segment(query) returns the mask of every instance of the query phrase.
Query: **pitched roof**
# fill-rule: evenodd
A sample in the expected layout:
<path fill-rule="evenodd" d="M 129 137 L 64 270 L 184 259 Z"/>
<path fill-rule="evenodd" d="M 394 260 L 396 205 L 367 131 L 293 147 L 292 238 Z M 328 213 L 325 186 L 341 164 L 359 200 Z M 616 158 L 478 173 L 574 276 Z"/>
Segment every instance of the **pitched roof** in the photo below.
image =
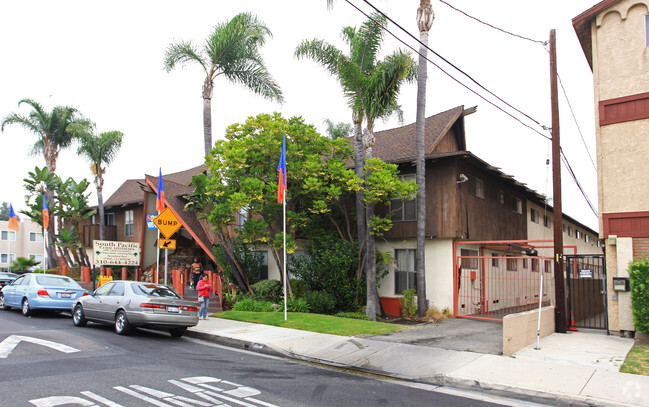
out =
<path fill-rule="evenodd" d="M 380 158 L 385 162 L 396 163 L 401 163 L 416 160 L 415 122 L 405 126 L 393 129 L 381 131 L 375 133 L 375 143 L 373 147 L 373 156 Z M 449 131 L 465 114 L 464 106 L 459 106 L 426 118 L 425 131 L 425 156 L 433 154 L 443 138 Z M 466 146 L 463 123 L 460 130 L 455 134 L 458 150 L 464 150 Z M 473 110 L 467 110 L 466 114 L 471 114 Z"/>
<path fill-rule="evenodd" d="M 140 184 L 140 183 L 144 182 L 144 179 L 129 179 L 124 182 L 110 197 L 104 204 L 105 208 L 132 204 L 143 203 L 144 197 Z"/>

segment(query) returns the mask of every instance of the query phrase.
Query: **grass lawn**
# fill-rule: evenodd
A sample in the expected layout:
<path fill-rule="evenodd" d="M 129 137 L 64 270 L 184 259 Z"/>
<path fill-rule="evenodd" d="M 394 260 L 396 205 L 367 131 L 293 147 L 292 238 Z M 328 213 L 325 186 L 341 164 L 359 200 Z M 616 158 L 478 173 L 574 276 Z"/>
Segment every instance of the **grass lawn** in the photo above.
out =
<path fill-rule="evenodd" d="M 289 313 L 285 322 L 283 312 L 254 312 L 232 311 L 225 311 L 212 315 L 215 317 L 248 322 L 257 323 L 301 330 L 345 336 L 351 336 L 364 334 L 375 335 L 384 334 L 399 331 L 408 327 L 387 323 L 317 314 L 307 313 Z"/>
<path fill-rule="evenodd" d="M 624 363 L 620 368 L 620 372 L 644 375 L 649 375 L 649 345 L 634 345 L 627 356 Z"/>

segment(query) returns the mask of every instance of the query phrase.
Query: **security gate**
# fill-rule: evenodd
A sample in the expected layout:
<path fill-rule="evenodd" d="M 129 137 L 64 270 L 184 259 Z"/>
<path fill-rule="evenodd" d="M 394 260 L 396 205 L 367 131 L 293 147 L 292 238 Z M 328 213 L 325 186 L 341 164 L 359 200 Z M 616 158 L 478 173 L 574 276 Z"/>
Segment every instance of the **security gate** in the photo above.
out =
<path fill-rule="evenodd" d="M 565 255 L 567 304 L 566 305 L 566 318 L 568 327 L 599 329 L 608 329 L 608 320 L 606 298 L 606 280 L 605 255 Z"/>

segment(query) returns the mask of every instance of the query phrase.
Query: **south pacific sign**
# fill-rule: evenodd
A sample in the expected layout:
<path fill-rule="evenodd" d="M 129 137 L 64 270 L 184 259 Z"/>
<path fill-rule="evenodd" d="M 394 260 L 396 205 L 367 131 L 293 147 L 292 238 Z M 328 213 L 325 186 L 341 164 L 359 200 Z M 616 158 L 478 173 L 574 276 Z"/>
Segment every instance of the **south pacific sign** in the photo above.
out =
<path fill-rule="evenodd" d="M 139 242 L 129 242 L 109 241 L 95 240 L 93 243 L 93 251 L 94 257 L 93 264 L 96 266 L 138 266 L 140 262 L 141 247 Z"/>

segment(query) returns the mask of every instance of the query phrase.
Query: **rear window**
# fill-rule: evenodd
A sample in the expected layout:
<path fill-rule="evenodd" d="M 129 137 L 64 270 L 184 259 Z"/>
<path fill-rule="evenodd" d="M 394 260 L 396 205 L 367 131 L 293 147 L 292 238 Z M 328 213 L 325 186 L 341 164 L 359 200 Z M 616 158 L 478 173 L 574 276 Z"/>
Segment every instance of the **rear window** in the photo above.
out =
<path fill-rule="evenodd" d="M 45 286 L 68 287 L 79 288 L 80 286 L 72 279 L 68 277 L 62 276 L 36 276 L 36 281 L 38 285 Z"/>
<path fill-rule="evenodd" d="M 137 295 L 149 296 L 156 297 L 161 297 L 180 298 L 177 294 L 167 287 L 162 285 L 150 284 L 143 283 L 141 284 L 135 284 L 131 286 L 133 291 Z"/>

